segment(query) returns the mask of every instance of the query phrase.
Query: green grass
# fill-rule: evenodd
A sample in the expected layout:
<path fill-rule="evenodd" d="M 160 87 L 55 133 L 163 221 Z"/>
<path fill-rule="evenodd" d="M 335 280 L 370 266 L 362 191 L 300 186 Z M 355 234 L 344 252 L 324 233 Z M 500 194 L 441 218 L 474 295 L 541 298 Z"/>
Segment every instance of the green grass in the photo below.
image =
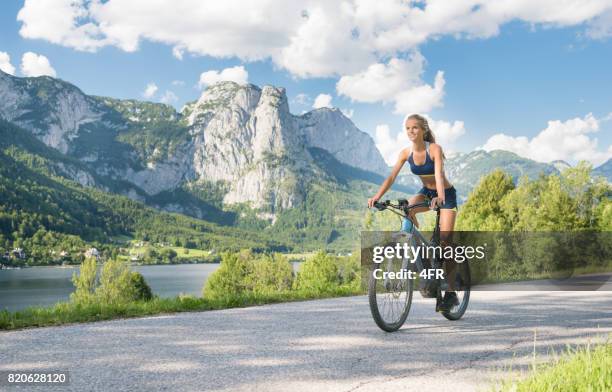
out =
<path fill-rule="evenodd" d="M 139 247 L 134 245 L 127 249 L 127 255 L 119 255 L 119 258 L 130 261 L 132 256 L 136 256 L 143 257 L 147 249 L 151 249 L 159 254 L 165 249 L 171 249 L 175 251 L 177 255 L 174 263 L 186 260 L 199 260 L 212 262 L 211 256 L 215 255 L 209 250 L 195 249 L 191 249 L 183 247 L 173 246 L 165 246 L 167 247 L 148 245 L 149 244 Z M 158 264 L 165 264 L 160 259 Z M 138 260 L 142 262 L 142 259 Z"/>
<path fill-rule="evenodd" d="M 544 391 L 567 392 L 581 392 L 612 391 L 612 341 L 608 340 L 607 342 L 594 348 L 589 346 L 573 350 L 569 349 L 566 354 L 552 364 L 537 366 L 531 375 L 521 381 L 507 382 L 502 386 L 501 391 L 506 392 L 535 392 Z"/>
<path fill-rule="evenodd" d="M 211 254 L 209 250 L 193 249 L 188 249 L 188 248 L 172 246 L 167 248 L 173 249 L 177 254 L 177 257 L 180 258 L 204 257 L 208 257 Z M 163 249 L 165 248 L 161 248 L 159 249 Z"/>
<path fill-rule="evenodd" d="M 203 297 L 181 296 L 170 298 L 162 298 L 156 297 L 149 301 L 142 301 L 120 304 L 105 304 L 97 303 L 82 305 L 66 302 L 58 303 L 51 307 L 31 307 L 21 311 L 11 312 L 4 310 L 0 311 L 0 330 L 10 330 L 31 327 L 39 327 L 84 322 L 91 322 L 121 318 L 140 317 L 168 313 L 213 310 L 285 302 L 344 296 L 359 295 L 364 293 L 360 289 L 346 286 L 323 292 L 311 292 L 295 290 L 268 294 L 252 294 L 215 299 L 211 299 Z"/>

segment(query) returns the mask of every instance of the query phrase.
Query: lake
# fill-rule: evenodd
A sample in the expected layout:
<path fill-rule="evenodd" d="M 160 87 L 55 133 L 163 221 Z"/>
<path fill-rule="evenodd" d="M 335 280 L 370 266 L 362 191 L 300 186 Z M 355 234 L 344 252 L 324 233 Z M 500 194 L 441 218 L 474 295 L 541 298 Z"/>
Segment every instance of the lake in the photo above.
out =
<path fill-rule="evenodd" d="M 18 269 L 0 270 L 0 309 L 6 309 L 13 311 L 36 305 L 41 306 L 49 306 L 61 301 L 67 301 L 74 288 L 71 281 L 72 272 L 78 273 L 78 266 L 71 267 L 37 267 Z M 172 297 L 182 293 L 200 296 L 203 285 L 208 276 L 219 267 L 219 264 L 180 264 L 178 265 L 157 265 L 131 266 L 132 270 L 140 272 L 149 284 L 153 292 L 161 297 Z"/>
<path fill-rule="evenodd" d="M 61 301 L 67 301 L 74 288 L 71 281 L 72 274 L 79 271 L 79 266 L 55 267 L 43 266 L 19 269 L 0 270 L 0 310 L 7 309 L 11 311 L 23 309 L 29 306 L 49 306 Z M 132 270 L 140 272 L 150 286 L 154 294 L 164 297 L 174 297 L 181 293 L 201 296 L 203 285 L 208 276 L 218 268 L 220 264 L 204 264 L 151 265 L 131 266 Z M 300 262 L 292 262 L 294 271 L 299 268 Z"/>

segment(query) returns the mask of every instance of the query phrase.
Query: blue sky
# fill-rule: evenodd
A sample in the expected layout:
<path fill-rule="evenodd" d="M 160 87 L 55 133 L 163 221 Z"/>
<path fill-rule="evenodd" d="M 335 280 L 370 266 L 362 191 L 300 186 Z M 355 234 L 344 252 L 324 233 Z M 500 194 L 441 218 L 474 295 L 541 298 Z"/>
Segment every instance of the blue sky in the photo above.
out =
<path fill-rule="evenodd" d="M 479 31 L 472 37 L 475 27 L 466 25 L 448 33 L 432 28 L 428 38 L 410 47 L 399 45 L 382 56 L 369 49 L 363 51 L 363 57 L 370 54 L 370 62 L 388 66 L 392 58 L 407 60 L 406 67 L 415 67 L 407 59 L 416 51 L 422 56 L 423 64 L 405 85 L 410 89 L 421 86 L 433 86 L 437 71 L 443 71 L 443 92 L 432 99 L 434 103 L 423 108 L 440 130 L 443 148 L 456 151 L 469 151 L 479 146 L 505 148 L 534 159 L 546 161 L 546 156 L 564 159 L 574 163 L 579 159 L 589 159 L 597 165 L 612 155 L 612 122 L 610 118 L 612 107 L 612 40 L 604 33 L 597 37 L 589 36 L 588 31 L 597 21 L 610 19 L 611 10 L 593 6 L 593 13 L 570 23 L 565 15 L 559 16 L 560 22 L 538 23 L 539 14 L 495 22 L 498 32 Z M 299 68 L 295 61 L 301 59 L 308 65 L 309 58 L 290 57 L 290 64 L 262 50 L 261 59 L 254 61 L 244 54 L 246 45 L 236 46 L 234 55 L 212 55 L 206 53 L 219 49 L 206 47 L 190 48 L 192 41 L 171 38 L 150 38 L 144 26 L 137 48 L 126 51 L 122 41 L 84 50 L 70 40 L 69 31 L 58 39 L 53 30 L 58 23 L 47 26 L 34 13 L 25 19 L 34 32 L 19 33 L 25 22 L 16 19 L 23 2 L 2 2 L 0 16 L 0 51 L 8 54 L 16 76 L 23 76 L 20 66 L 24 52 L 32 52 L 46 57 L 59 78 L 73 83 L 89 94 L 126 98 L 144 99 L 143 92 L 148 83 L 155 83 L 158 91 L 150 99 L 158 102 L 167 90 L 178 96 L 172 104 L 179 109 L 184 103 L 198 98 L 202 91 L 197 85 L 201 72 L 241 66 L 248 72 L 248 82 L 260 85 L 269 84 L 286 87 L 292 112 L 297 114 L 310 109 L 317 94 L 332 95 L 331 104 L 353 114 L 352 119 L 359 128 L 373 135 L 385 157 L 396 156 L 395 145 L 406 142 L 397 136 L 404 113 L 395 111 L 396 98 L 367 102 L 375 99 L 362 90 L 341 94 L 337 86 L 341 77 L 364 73 L 370 63 L 340 59 L 334 71 L 320 71 L 322 65 L 335 63 L 333 50 L 316 63 Z M 314 20 L 317 12 L 305 2 L 302 19 Z M 569 148 L 561 153 L 556 143 L 572 144 L 573 137 L 583 150 Z M 173 47 L 183 46 L 182 60 L 173 55 Z M 43 6 L 31 1 L 28 5 L 44 14 Z M 120 28 L 134 22 L 117 17 Z M 309 96 L 305 103 L 297 102 L 296 98 L 300 93 Z M 321 43 L 327 39 L 324 24 L 321 29 Z M 233 27 L 228 27 L 218 34 L 231 34 Z M 272 26 L 277 29 L 283 34 L 283 27 Z M 338 50 L 338 57 L 348 55 Z M 345 71 L 346 65 L 357 67 Z M 515 10 L 522 16 L 527 11 Z M 558 121 L 550 127 L 548 121 Z"/>

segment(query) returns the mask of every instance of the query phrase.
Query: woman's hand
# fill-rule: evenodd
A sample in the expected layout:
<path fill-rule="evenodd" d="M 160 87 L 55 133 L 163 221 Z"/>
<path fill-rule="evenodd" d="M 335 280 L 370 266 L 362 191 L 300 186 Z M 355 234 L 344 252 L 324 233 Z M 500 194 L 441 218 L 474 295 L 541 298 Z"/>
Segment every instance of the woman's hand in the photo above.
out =
<path fill-rule="evenodd" d="M 378 195 L 373 197 L 368 199 L 368 206 L 369 208 L 373 208 L 374 207 L 374 203 L 378 201 L 379 199 Z"/>
<path fill-rule="evenodd" d="M 436 206 L 440 207 L 445 204 L 445 199 L 442 197 L 433 197 L 430 204 L 430 209 L 434 209 Z"/>

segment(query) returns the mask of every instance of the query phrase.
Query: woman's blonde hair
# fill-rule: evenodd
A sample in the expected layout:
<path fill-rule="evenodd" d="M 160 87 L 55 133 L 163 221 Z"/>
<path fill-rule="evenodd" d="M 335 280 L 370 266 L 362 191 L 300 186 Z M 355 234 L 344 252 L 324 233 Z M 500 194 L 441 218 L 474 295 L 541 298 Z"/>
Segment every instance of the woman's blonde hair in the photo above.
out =
<path fill-rule="evenodd" d="M 428 122 L 426 118 L 418 114 L 405 115 L 402 127 L 405 131 L 406 123 L 409 119 L 416 120 L 419 126 L 423 131 L 423 140 L 431 143 L 435 143 L 435 136 L 429 126 Z"/>
<path fill-rule="evenodd" d="M 425 117 L 418 114 L 411 114 L 405 116 L 402 126 L 404 130 L 406 126 L 406 122 L 410 119 L 416 120 L 419 126 L 423 131 L 423 141 L 431 143 L 436 143 L 435 136 L 433 132 L 429 126 L 428 121 Z M 442 151 L 442 159 L 446 159 L 445 155 Z"/>

